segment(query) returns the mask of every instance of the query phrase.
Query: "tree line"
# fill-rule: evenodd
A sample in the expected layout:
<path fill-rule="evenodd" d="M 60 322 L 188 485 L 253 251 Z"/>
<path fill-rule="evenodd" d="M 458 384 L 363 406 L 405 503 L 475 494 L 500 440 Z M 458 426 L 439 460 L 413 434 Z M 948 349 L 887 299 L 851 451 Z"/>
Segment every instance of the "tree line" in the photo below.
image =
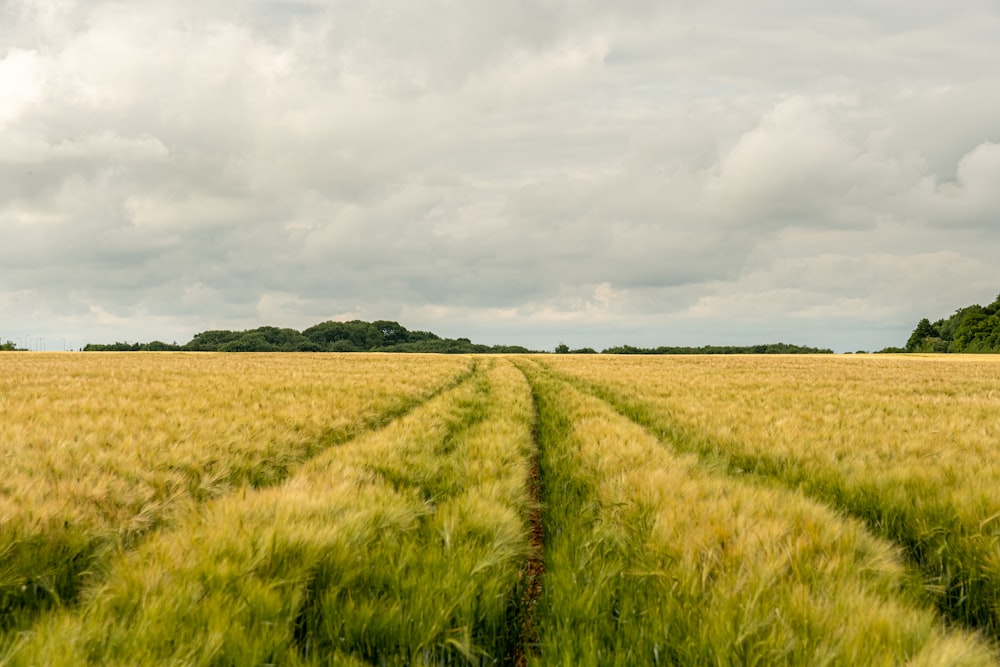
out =
<path fill-rule="evenodd" d="M 474 343 L 467 338 L 443 338 L 431 332 L 409 330 L 397 322 L 381 320 L 370 322 L 354 320 L 348 322 L 326 321 L 299 332 L 295 329 L 264 326 L 244 331 L 210 330 L 196 334 L 189 342 L 182 344 L 154 341 L 147 343 L 118 342 L 110 344 L 86 344 L 83 351 L 202 351 L 225 352 L 401 352 L 458 354 L 481 353 L 540 353 L 517 345 L 486 345 Z M 779 343 L 762 345 L 738 346 L 669 347 L 643 348 L 625 345 L 603 349 L 602 354 L 796 354 L 832 353 L 832 350 Z M 561 342 L 555 349 L 555 353 L 596 354 L 594 348 L 571 349 Z"/>
<path fill-rule="evenodd" d="M 904 351 L 911 352 L 977 353 L 1000 353 L 1000 294 L 992 303 L 986 306 L 975 304 L 958 309 L 950 317 L 939 319 L 932 323 L 927 317 L 920 320 L 907 341 Z"/>
<path fill-rule="evenodd" d="M 780 343 L 763 344 L 748 346 L 717 346 L 709 345 L 697 347 L 679 347 L 661 346 L 654 348 L 642 348 L 626 345 L 604 349 L 603 354 L 672 354 L 676 355 L 695 354 L 833 354 L 831 349 Z"/>
<path fill-rule="evenodd" d="M 467 338 L 447 339 L 427 331 L 411 331 L 394 321 L 379 320 L 371 322 L 355 320 L 347 322 L 326 321 L 303 330 L 265 326 L 243 331 L 211 330 L 198 333 L 186 344 L 166 343 L 158 340 L 146 343 L 117 342 L 109 344 L 86 344 L 83 351 L 211 351 L 234 352 L 415 352 L 464 354 L 473 353 L 535 353 L 539 352 L 515 345 L 486 345 L 473 343 Z M 889 346 L 880 352 L 1000 353 L 1000 294 L 987 307 L 976 304 L 960 308 L 949 317 L 932 322 L 927 317 L 920 320 L 903 348 Z M 830 349 L 779 343 L 745 346 L 713 346 L 687 347 L 663 346 L 647 348 L 623 345 L 604 348 L 602 354 L 808 354 L 833 353 Z M 571 349 L 561 342 L 555 349 L 555 353 L 598 353 L 592 348 Z M 21 349 L 12 341 L 0 342 L 0 352 Z"/>
<path fill-rule="evenodd" d="M 495 345 L 490 346 L 473 343 L 467 338 L 448 339 L 426 331 L 410 331 L 397 322 L 380 320 L 372 322 L 354 320 L 347 322 L 326 321 L 308 328 L 300 332 L 294 329 L 265 326 L 243 331 L 211 330 L 196 334 L 191 341 L 181 345 L 159 341 L 140 343 L 86 344 L 83 351 L 203 351 L 226 352 L 412 352 L 464 354 L 469 353 L 530 353 L 535 352 L 521 346 Z"/>

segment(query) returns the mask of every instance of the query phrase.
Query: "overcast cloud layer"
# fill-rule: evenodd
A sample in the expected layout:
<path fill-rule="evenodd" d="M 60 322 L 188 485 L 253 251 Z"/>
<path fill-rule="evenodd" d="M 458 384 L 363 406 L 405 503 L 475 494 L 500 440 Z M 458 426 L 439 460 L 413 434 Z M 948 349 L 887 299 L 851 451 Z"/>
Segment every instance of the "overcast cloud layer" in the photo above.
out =
<path fill-rule="evenodd" d="M 301 329 L 327 319 L 389 319 L 446 336 L 551 349 L 559 342 L 578 346 L 744 344 L 781 341 L 854 351 L 903 344 L 919 317 L 945 317 L 962 305 L 991 302 L 1000 290 L 1000 10 L 995 0 L 853 2 L 769 0 L 575 2 L 182 0 L 152 3 L 90 0 L 0 0 L 0 337 L 52 349 L 116 340 L 185 342 L 200 330 L 275 325 Z"/>

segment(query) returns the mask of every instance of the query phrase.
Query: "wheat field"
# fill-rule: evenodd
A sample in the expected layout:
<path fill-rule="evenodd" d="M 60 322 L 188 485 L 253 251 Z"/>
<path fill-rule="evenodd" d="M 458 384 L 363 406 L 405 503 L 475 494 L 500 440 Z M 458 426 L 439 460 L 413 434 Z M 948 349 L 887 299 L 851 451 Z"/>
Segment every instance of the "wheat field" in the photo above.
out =
<path fill-rule="evenodd" d="M 1000 608 L 1000 358 L 948 356 L 742 356 L 654 357 L 594 355 L 462 356 L 350 354 L 0 353 L 0 665 L 415 665 L 424 664 L 635 665 L 999 665 L 997 613 Z"/>
<path fill-rule="evenodd" d="M 242 486 L 267 486 L 278 482 L 319 451 L 394 418 L 469 371 L 469 359 L 385 356 L 325 358 L 297 355 L 85 354 L 17 354 L 0 356 L 0 627 L 17 627 L 24 612 L 71 600 L 117 548 L 129 548 L 149 532 L 169 524 L 207 500 Z"/>
<path fill-rule="evenodd" d="M 707 358 L 688 361 L 681 359 L 602 359 L 600 365 L 581 358 L 570 364 L 554 357 L 552 367 L 586 387 L 681 450 L 696 453 L 706 463 L 725 466 L 732 475 L 752 474 L 801 491 L 865 522 L 871 530 L 899 544 L 923 572 L 926 587 L 940 609 L 954 621 L 980 628 L 995 637 L 1000 629 L 1000 360 L 994 356 L 892 356 L 859 357 Z"/>

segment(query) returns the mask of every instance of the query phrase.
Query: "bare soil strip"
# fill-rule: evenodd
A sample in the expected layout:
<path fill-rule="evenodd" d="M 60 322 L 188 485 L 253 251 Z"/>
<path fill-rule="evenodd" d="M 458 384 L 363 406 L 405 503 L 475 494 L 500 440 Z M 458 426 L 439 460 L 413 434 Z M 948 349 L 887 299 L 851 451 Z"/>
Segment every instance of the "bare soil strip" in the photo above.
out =
<path fill-rule="evenodd" d="M 540 472 L 537 427 L 533 434 L 534 450 L 532 455 L 530 475 L 528 481 L 531 506 L 529 517 L 530 538 L 529 536 L 530 552 L 522 572 L 523 587 L 516 618 L 519 631 L 519 636 L 509 663 L 521 667 L 527 665 L 528 657 L 536 652 L 539 641 L 536 617 L 536 607 L 542 595 L 542 585 L 545 568 L 543 556 L 544 542 L 544 533 L 542 503 L 543 490 Z"/>

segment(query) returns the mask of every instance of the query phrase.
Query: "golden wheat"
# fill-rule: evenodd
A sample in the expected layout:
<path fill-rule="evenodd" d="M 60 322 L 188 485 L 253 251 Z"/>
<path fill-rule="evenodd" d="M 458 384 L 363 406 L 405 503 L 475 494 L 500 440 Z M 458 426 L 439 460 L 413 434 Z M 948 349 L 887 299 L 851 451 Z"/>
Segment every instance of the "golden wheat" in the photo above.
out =
<path fill-rule="evenodd" d="M 129 543 L 196 504 L 244 484 L 265 486 L 281 480 L 297 465 L 330 444 L 340 442 L 414 405 L 468 371 L 469 359 L 430 356 L 266 354 L 234 355 L 193 353 L 101 354 L 23 354 L 0 354 L 0 573 L 0 607 L 5 627 L 17 622 L 17 615 L 74 596 L 85 573 L 100 570 L 100 550 Z"/>
<path fill-rule="evenodd" d="M 546 527 L 556 533 L 547 546 L 546 599 L 541 623 L 543 648 L 536 664 L 885 664 L 994 664 L 997 655 L 975 637 L 963 632 L 949 633 L 931 610 L 923 607 L 896 548 L 870 534 L 863 526 L 794 491 L 777 489 L 703 468 L 694 455 L 676 455 L 644 429 L 614 412 L 607 404 L 522 363 L 540 400 L 540 435 L 549 510 Z"/>
<path fill-rule="evenodd" d="M 876 531 L 902 544 L 922 569 L 941 609 L 954 619 L 1000 636 L 1000 435 L 1000 356 L 931 356 L 625 357 L 611 358 L 550 358 L 545 361 L 565 376 L 572 377 L 654 431 L 677 442 L 683 448 L 728 466 L 732 472 L 750 471 L 796 487 L 863 519 Z"/>
<path fill-rule="evenodd" d="M 520 566 L 527 552 L 528 467 L 531 450 L 532 405 L 525 379 L 507 363 L 485 362 L 488 368 L 393 423 L 316 457 L 284 483 L 264 490 L 246 489 L 211 502 L 170 530 L 162 531 L 132 552 L 116 557 L 106 582 L 90 591 L 80 610 L 67 610 L 44 619 L 9 655 L 13 664 L 340 664 L 361 658 L 377 664 L 413 664 L 420 660 L 467 662 L 491 655 L 484 663 L 493 663 L 511 641 L 508 613 L 516 597 Z"/>

